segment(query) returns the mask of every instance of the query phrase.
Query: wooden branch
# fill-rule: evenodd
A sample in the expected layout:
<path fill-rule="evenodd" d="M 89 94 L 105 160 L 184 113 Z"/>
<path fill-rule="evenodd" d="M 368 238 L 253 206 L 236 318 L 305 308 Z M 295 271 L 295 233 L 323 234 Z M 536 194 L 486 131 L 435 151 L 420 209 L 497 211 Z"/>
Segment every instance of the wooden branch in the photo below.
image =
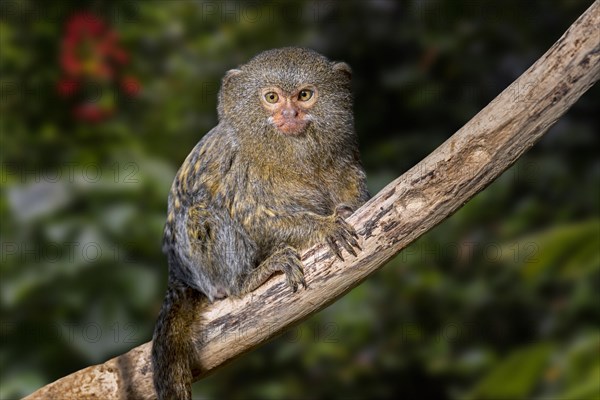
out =
<path fill-rule="evenodd" d="M 344 263 L 336 260 L 324 246 L 314 246 L 303 255 L 308 289 L 292 293 L 281 275 L 275 276 L 254 292 L 241 299 L 218 301 L 202 311 L 205 321 L 197 326 L 197 365 L 195 376 L 199 378 L 243 353 L 247 352 L 289 327 L 321 309 L 354 287 L 383 265 L 401 250 L 457 210 L 510 166 L 542 136 L 557 120 L 600 76 L 600 4 L 597 0 L 536 63 L 461 129 L 421 162 L 385 188 L 375 197 L 349 218 L 361 236 L 363 250 L 356 258 L 348 257 Z M 31 395 L 26 399 L 150 399 L 156 397 L 152 385 L 152 371 L 149 359 L 150 342 L 104 363 L 83 369 L 46 386 Z"/>

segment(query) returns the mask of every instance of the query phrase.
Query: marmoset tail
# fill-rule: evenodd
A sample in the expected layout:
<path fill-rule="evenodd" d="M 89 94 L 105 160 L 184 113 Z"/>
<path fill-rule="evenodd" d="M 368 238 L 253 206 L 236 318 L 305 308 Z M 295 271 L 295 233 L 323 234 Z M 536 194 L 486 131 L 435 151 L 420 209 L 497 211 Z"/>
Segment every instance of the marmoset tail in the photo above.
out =
<path fill-rule="evenodd" d="M 359 247 L 355 230 L 343 220 L 367 200 L 366 178 L 360 160 L 353 120 L 350 67 L 346 63 L 334 62 L 311 50 L 300 48 L 283 48 L 263 52 L 244 65 L 229 71 L 223 79 L 219 97 L 218 112 L 219 122 L 194 148 L 181 166 L 170 191 L 163 249 L 167 255 L 169 266 L 169 287 L 155 328 L 152 352 L 154 383 L 159 399 L 191 399 L 192 365 L 193 355 L 192 326 L 200 316 L 197 312 L 199 305 L 229 296 L 240 296 L 253 290 L 276 272 L 284 273 L 293 292 L 301 285 L 306 287 L 299 251 L 324 241 L 338 258 L 342 258 L 342 250 L 354 255 Z"/>

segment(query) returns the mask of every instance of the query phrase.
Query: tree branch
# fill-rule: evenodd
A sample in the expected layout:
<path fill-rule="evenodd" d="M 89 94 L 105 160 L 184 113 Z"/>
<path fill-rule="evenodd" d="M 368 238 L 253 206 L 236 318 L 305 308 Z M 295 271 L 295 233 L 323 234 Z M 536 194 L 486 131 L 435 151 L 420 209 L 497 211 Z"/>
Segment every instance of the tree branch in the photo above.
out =
<path fill-rule="evenodd" d="M 255 291 L 239 300 L 225 299 L 201 310 L 205 320 L 196 327 L 197 358 L 195 376 L 199 378 L 238 356 L 253 349 L 282 331 L 326 306 L 360 283 L 405 247 L 453 213 L 496 178 L 533 145 L 600 76 L 600 2 L 596 1 L 538 61 L 462 128 L 421 162 L 390 184 L 348 219 L 361 235 L 362 252 L 355 258 L 349 257 L 343 262 L 335 259 L 325 246 L 315 246 L 303 254 L 308 289 L 292 293 L 286 285 L 282 275 L 275 276 Z M 106 399 L 150 399 L 156 397 L 152 385 L 152 370 L 149 357 L 151 343 L 146 343 L 104 363 L 83 369 L 46 386 L 26 398 L 31 400 L 52 398 L 69 399 L 99 398 Z"/>

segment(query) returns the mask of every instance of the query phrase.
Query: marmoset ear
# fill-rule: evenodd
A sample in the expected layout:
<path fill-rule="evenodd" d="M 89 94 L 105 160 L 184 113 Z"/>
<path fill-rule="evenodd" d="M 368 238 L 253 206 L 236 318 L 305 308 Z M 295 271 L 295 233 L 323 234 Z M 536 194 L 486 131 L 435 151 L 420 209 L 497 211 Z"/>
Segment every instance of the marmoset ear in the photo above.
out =
<path fill-rule="evenodd" d="M 338 62 L 333 65 L 334 72 L 335 71 L 339 71 L 347 76 L 348 79 L 351 79 L 352 75 L 352 70 L 350 66 L 347 63 L 343 62 Z"/>
<path fill-rule="evenodd" d="M 242 73 L 243 72 L 239 69 L 232 69 L 228 71 L 227 71 L 225 75 L 222 80 L 222 86 L 224 86 L 234 77 Z"/>

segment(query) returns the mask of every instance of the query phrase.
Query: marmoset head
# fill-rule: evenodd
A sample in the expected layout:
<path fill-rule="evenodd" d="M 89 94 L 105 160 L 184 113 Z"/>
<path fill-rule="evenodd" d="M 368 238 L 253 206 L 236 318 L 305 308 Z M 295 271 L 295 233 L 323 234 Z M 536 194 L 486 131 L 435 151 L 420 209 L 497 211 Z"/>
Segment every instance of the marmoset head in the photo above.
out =
<path fill-rule="evenodd" d="M 219 120 L 225 120 L 246 131 L 250 129 L 255 134 L 260 135 L 269 132 L 284 136 L 300 137 L 310 132 L 317 135 L 330 131 L 338 133 L 347 131 L 349 135 L 353 132 L 351 91 L 350 84 L 351 68 L 343 62 L 333 62 L 311 49 L 289 47 L 271 50 L 260 53 L 246 64 L 227 72 L 223 80 L 219 98 Z"/>

